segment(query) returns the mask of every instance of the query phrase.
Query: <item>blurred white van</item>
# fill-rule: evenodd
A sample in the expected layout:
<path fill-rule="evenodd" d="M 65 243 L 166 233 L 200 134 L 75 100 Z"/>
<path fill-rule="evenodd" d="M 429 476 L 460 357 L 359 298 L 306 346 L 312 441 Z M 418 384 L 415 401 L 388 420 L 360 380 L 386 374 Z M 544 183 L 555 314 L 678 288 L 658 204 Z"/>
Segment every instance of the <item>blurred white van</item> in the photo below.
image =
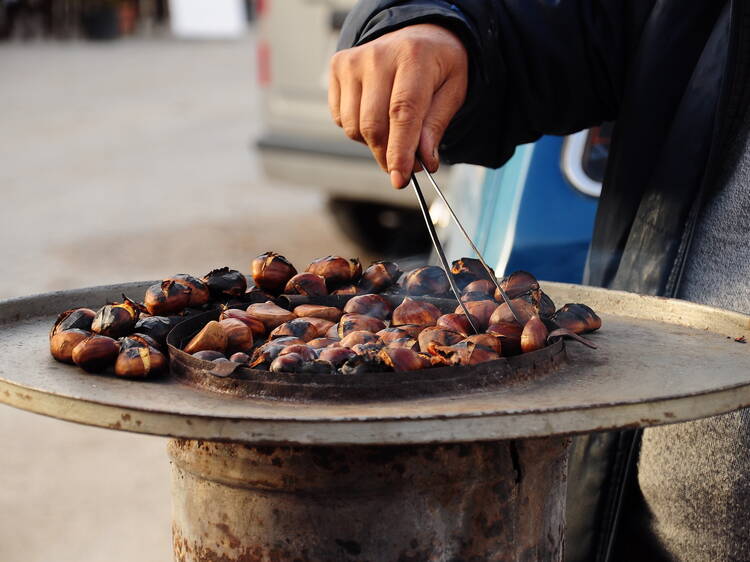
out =
<path fill-rule="evenodd" d="M 346 234 L 369 250 L 385 255 L 405 255 L 419 253 L 429 250 L 429 241 L 412 190 L 392 190 L 387 176 L 379 167 L 366 147 L 352 141 L 332 122 L 327 103 L 328 63 L 334 52 L 341 27 L 355 0 L 256 0 L 256 14 L 258 21 L 258 77 L 263 93 L 263 133 L 258 142 L 263 169 L 268 177 L 319 189 L 328 196 L 331 210 Z M 439 174 L 443 185 L 447 185 L 447 165 Z"/>

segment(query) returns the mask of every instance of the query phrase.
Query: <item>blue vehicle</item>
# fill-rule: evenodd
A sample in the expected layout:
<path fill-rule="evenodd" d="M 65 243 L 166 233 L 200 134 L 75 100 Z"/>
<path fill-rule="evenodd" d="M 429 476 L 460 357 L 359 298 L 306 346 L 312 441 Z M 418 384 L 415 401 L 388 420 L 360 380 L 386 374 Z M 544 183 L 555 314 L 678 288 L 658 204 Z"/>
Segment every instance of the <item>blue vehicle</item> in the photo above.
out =
<path fill-rule="evenodd" d="M 607 124 L 566 137 L 545 136 L 535 143 L 519 146 L 514 155 L 501 169 L 490 170 L 474 166 L 455 166 L 451 176 L 450 195 L 454 209 L 472 236 L 476 245 L 499 276 L 520 269 L 528 270 L 541 279 L 574 283 L 581 283 L 608 153 L 611 125 Z M 449 221 L 448 213 L 438 203 L 432 206 L 433 218 L 442 229 L 441 236 L 446 242 L 446 251 L 451 258 L 471 255 L 471 250 Z"/>

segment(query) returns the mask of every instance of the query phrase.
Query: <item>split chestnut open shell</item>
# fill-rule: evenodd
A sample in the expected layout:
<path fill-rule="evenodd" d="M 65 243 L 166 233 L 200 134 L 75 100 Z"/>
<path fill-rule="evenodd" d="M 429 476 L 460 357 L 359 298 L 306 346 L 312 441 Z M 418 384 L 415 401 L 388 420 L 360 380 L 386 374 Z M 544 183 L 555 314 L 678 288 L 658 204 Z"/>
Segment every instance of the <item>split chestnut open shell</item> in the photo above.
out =
<path fill-rule="evenodd" d="M 436 322 L 437 327 L 452 331 L 460 334 L 465 337 L 474 333 L 470 323 L 465 314 L 461 311 L 460 313 L 455 313 L 445 314 L 439 317 Z M 475 325 L 479 325 L 479 320 L 471 314 L 471 318 Z"/>
<path fill-rule="evenodd" d="M 568 329 L 578 334 L 595 331 L 601 327 L 601 319 L 591 308 L 584 304 L 578 303 L 568 303 L 555 313 L 552 319 L 560 328 Z"/>
<path fill-rule="evenodd" d="M 289 336 L 298 338 L 306 342 L 319 337 L 317 328 L 311 323 L 302 319 L 296 318 L 278 326 L 268 335 L 271 340 L 281 337 Z"/>
<path fill-rule="evenodd" d="M 336 323 L 331 321 L 320 318 L 312 317 L 301 317 L 297 319 L 299 320 L 306 321 L 314 326 L 316 331 L 316 338 L 324 337 L 328 331 L 331 327 L 336 325 Z"/>
<path fill-rule="evenodd" d="M 225 267 L 210 271 L 202 280 L 207 285 L 211 295 L 215 299 L 226 299 L 232 297 L 240 297 L 247 291 L 247 280 L 241 272 Z"/>
<path fill-rule="evenodd" d="M 144 347 L 132 347 L 120 351 L 115 362 L 114 371 L 116 375 L 124 377 L 144 378 L 164 372 L 167 368 L 168 362 L 165 355 L 153 347 L 146 346 Z"/>
<path fill-rule="evenodd" d="M 150 315 L 161 316 L 179 313 L 189 305 L 191 298 L 192 289 L 188 286 L 174 280 L 165 280 L 160 283 L 154 284 L 147 288 L 144 298 L 144 304 Z"/>
<path fill-rule="evenodd" d="M 411 337 L 409 333 L 405 330 L 400 328 L 394 327 L 390 327 L 379 331 L 376 334 L 385 345 L 387 345 L 393 341 L 398 339 L 409 338 Z"/>
<path fill-rule="evenodd" d="M 165 345 L 167 336 L 176 323 L 168 317 L 162 316 L 147 316 L 139 319 L 134 326 L 134 332 L 147 335 L 153 338 L 161 346 Z"/>
<path fill-rule="evenodd" d="M 94 333 L 112 338 L 119 338 L 132 332 L 139 315 L 140 306 L 123 295 L 124 301 L 121 303 L 115 303 L 104 306 L 97 311 L 91 325 L 91 329 Z"/>
<path fill-rule="evenodd" d="M 485 362 L 499 359 L 500 355 L 490 348 L 480 345 L 470 341 L 462 341 L 452 346 L 440 347 L 435 347 L 435 354 L 444 357 L 449 361 L 451 365 L 470 366 L 474 366 Z"/>
<path fill-rule="evenodd" d="M 464 339 L 464 335 L 437 327 L 427 327 L 418 336 L 419 349 L 424 352 L 434 354 L 434 348 L 454 345 Z"/>
<path fill-rule="evenodd" d="M 531 273 L 521 270 L 512 273 L 500 282 L 502 288 L 510 299 L 514 299 L 523 295 L 534 293 L 540 289 L 538 281 Z M 496 289 L 495 298 L 498 302 L 502 302 L 502 296 Z"/>
<path fill-rule="evenodd" d="M 410 349 L 404 348 L 399 348 L 387 347 L 380 350 L 378 357 L 382 362 L 390 367 L 396 372 L 409 371 L 413 371 L 428 368 L 431 364 L 429 359 Z"/>
<path fill-rule="evenodd" d="M 380 319 L 360 314 L 344 314 L 339 321 L 337 330 L 338 336 L 342 339 L 352 332 L 362 330 L 375 333 L 385 328 L 385 323 Z"/>
<path fill-rule="evenodd" d="M 297 272 L 293 265 L 283 256 L 274 252 L 269 251 L 257 256 L 251 263 L 251 271 L 253 280 L 256 286 L 272 294 L 277 295 L 281 293 L 288 282 Z"/>
<path fill-rule="evenodd" d="M 164 280 L 167 281 L 174 281 L 191 289 L 188 306 L 198 308 L 208 303 L 210 299 L 210 292 L 207 284 L 203 281 L 195 277 L 188 274 L 176 274 Z"/>

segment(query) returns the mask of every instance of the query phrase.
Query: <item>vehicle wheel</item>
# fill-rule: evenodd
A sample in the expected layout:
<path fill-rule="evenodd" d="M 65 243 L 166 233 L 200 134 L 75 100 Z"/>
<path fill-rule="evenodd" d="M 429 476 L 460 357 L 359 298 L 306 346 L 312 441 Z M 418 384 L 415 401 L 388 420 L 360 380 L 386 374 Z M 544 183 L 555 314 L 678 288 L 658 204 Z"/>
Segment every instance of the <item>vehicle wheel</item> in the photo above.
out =
<path fill-rule="evenodd" d="M 396 257 L 429 253 L 431 245 L 420 210 L 368 202 L 338 198 L 331 198 L 328 204 L 329 208 L 341 230 L 353 241 L 365 249 L 377 255 Z"/>

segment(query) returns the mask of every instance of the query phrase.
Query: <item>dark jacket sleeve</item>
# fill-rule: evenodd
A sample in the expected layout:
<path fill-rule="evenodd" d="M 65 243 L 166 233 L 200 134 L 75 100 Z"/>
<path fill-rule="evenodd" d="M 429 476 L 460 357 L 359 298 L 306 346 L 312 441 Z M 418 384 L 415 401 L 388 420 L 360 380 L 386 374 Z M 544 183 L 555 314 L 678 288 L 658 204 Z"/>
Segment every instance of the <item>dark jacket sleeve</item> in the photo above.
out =
<path fill-rule="evenodd" d="M 498 167 L 511 157 L 517 145 L 534 141 L 543 134 L 568 134 L 616 117 L 625 86 L 630 54 L 634 50 L 643 24 L 654 4 L 652 0 L 461 0 L 453 2 L 438 0 L 361 0 L 349 15 L 342 31 L 339 49 L 359 45 L 390 31 L 418 23 L 435 23 L 447 27 L 459 36 L 468 50 L 471 67 L 467 100 L 448 128 L 440 153 L 447 162 L 464 162 Z"/>

